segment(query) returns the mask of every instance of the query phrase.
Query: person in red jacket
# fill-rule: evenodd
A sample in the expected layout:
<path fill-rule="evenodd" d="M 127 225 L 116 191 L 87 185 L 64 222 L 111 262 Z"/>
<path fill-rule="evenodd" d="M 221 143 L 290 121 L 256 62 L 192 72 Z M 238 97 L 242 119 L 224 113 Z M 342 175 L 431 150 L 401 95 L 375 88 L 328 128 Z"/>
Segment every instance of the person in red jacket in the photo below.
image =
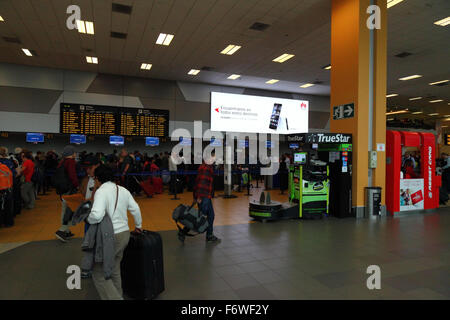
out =
<path fill-rule="evenodd" d="M 218 242 L 222 241 L 213 234 L 213 226 L 215 215 L 213 205 L 211 200 L 213 193 L 213 184 L 214 172 L 212 164 L 214 163 L 215 159 L 215 155 L 212 155 L 208 161 L 203 161 L 202 165 L 198 168 L 198 172 L 196 177 L 195 184 L 193 192 L 193 199 L 197 202 L 202 213 L 206 215 L 209 223 L 209 227 L 206 231 L 206 242 Z"/>
<path fill-rule="evenodd" d="M 25 210 L 26 209 L 33 209 L 35 205 L 35 192 L 33 182 L 31 181 L 35 168 L 32 153 L 28 151 L 23 153 L 22 157 L 23 163 L 20 170 L 20 175 L 23 176 L 24 180 L 23 184 L 21 186 L 21 195 Z"/>
<path fill-rule="evenodd" d="M 419 177 L 416 173 L 415 173 L 412 161 L 408 159 L 408 160 L 405 161 L 404 168 L 405 174 L 405 178 L 410 179 L 420 178 Z"/>
<path fill-rule="evenodd" d="M 59 163 L 58 167 L 63 165 L 65 169 L 67 176 L 71 182 L 72 186 L 72 190 L 67 194 L 72 194 L 78 192 L 79 183 L 76 170 L 76 160 L 75 162 L 76 154 L 74 146 L 67 145 L 63 150 L 63 160 Z M 64 221 L 64 216 L 67 209 L 67 205 L 65 200 L 61 197 L 62 208 L 61 215 L 61 226 L 57 232 L 56 230 L 55 236 L 63 242 L 67 242 L 74 235 L 70 230 L 68 223 Z"/>

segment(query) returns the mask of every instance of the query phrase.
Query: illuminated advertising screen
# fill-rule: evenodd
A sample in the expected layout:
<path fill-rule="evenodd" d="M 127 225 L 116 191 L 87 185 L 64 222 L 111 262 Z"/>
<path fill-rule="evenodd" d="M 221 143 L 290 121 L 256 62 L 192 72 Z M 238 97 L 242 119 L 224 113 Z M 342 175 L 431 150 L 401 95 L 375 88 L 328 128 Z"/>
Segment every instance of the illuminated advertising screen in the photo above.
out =
<path fill-rule="evenodd" d="M 305 100 L 298 100 L 236 94 L 213 92 L 211 94 L 211 131 L 239 132 L 260 133 L 274 133 L 281 134 L 304 133 L 308 132 L 308 122 L 309 102 Z"/>

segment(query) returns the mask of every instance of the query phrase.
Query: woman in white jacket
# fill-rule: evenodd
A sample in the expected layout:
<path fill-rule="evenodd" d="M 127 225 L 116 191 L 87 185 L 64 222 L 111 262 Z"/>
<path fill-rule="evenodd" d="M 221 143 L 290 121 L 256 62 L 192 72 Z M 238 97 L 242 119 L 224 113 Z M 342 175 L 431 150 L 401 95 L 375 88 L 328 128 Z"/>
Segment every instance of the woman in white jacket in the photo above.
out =
<path fill-rule="evenodd" d="M 109 167 L 102 165 L 95 170 L 95 178 L 102 184 L 97 190 L 94 197 L 94 201 L 91 212 L 87 219 L 89 224 L 96 224 L 101 222 L 105 214 L 109 214 L 112 221 L 114 231 L 115 265 L 111 279 L 105 279 L 101 262 L 94 265 L 92 275 L 93 281 L 102 300 L 119 300 L 123 299 L 123 295 L 121 283 L 121 279 L 120 264 L 123 256 L 123 252 L 129 242 L 130 234 L 127 215 L 127 210 L 131 213 L 134 219 L 137 232 L 141 232 L 142 224 L 142 219 L 140 209 L 138 205 L 128 190 L 115 184 L 113 171 Z"/>

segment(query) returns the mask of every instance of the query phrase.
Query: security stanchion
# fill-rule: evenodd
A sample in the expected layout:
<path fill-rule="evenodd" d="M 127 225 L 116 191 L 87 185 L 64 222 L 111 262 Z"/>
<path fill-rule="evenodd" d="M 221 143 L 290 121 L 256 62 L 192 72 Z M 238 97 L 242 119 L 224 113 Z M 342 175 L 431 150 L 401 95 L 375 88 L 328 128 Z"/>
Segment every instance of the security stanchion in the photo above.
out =
<path fill-rule="evenodd" d="M 177 175 L 176 173 L 171 175 L 171 181 L 173 177 L 174 178 L 173 189 L 174 192 L 173 193 L 174 197 L 170 199 L 173 200 L 179 200 L 181 199 L 177 197 Z M 169 188 L 169 193 L 170 191 L 170 186 Z"/>

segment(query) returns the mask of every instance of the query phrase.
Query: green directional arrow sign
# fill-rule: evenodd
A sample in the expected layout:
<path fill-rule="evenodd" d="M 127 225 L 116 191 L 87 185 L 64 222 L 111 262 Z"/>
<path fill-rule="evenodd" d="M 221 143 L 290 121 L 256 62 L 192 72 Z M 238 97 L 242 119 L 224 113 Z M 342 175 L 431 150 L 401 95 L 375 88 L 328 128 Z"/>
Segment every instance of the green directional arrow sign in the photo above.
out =
<path fill-rule="evenodd" d="M 349 103 L 351 104 L 348 104 L 336 106 L 333 107 L 333 120 L 338 120 L 342 119 L 353 118 L 354 116 L 354 103 Z"/>

